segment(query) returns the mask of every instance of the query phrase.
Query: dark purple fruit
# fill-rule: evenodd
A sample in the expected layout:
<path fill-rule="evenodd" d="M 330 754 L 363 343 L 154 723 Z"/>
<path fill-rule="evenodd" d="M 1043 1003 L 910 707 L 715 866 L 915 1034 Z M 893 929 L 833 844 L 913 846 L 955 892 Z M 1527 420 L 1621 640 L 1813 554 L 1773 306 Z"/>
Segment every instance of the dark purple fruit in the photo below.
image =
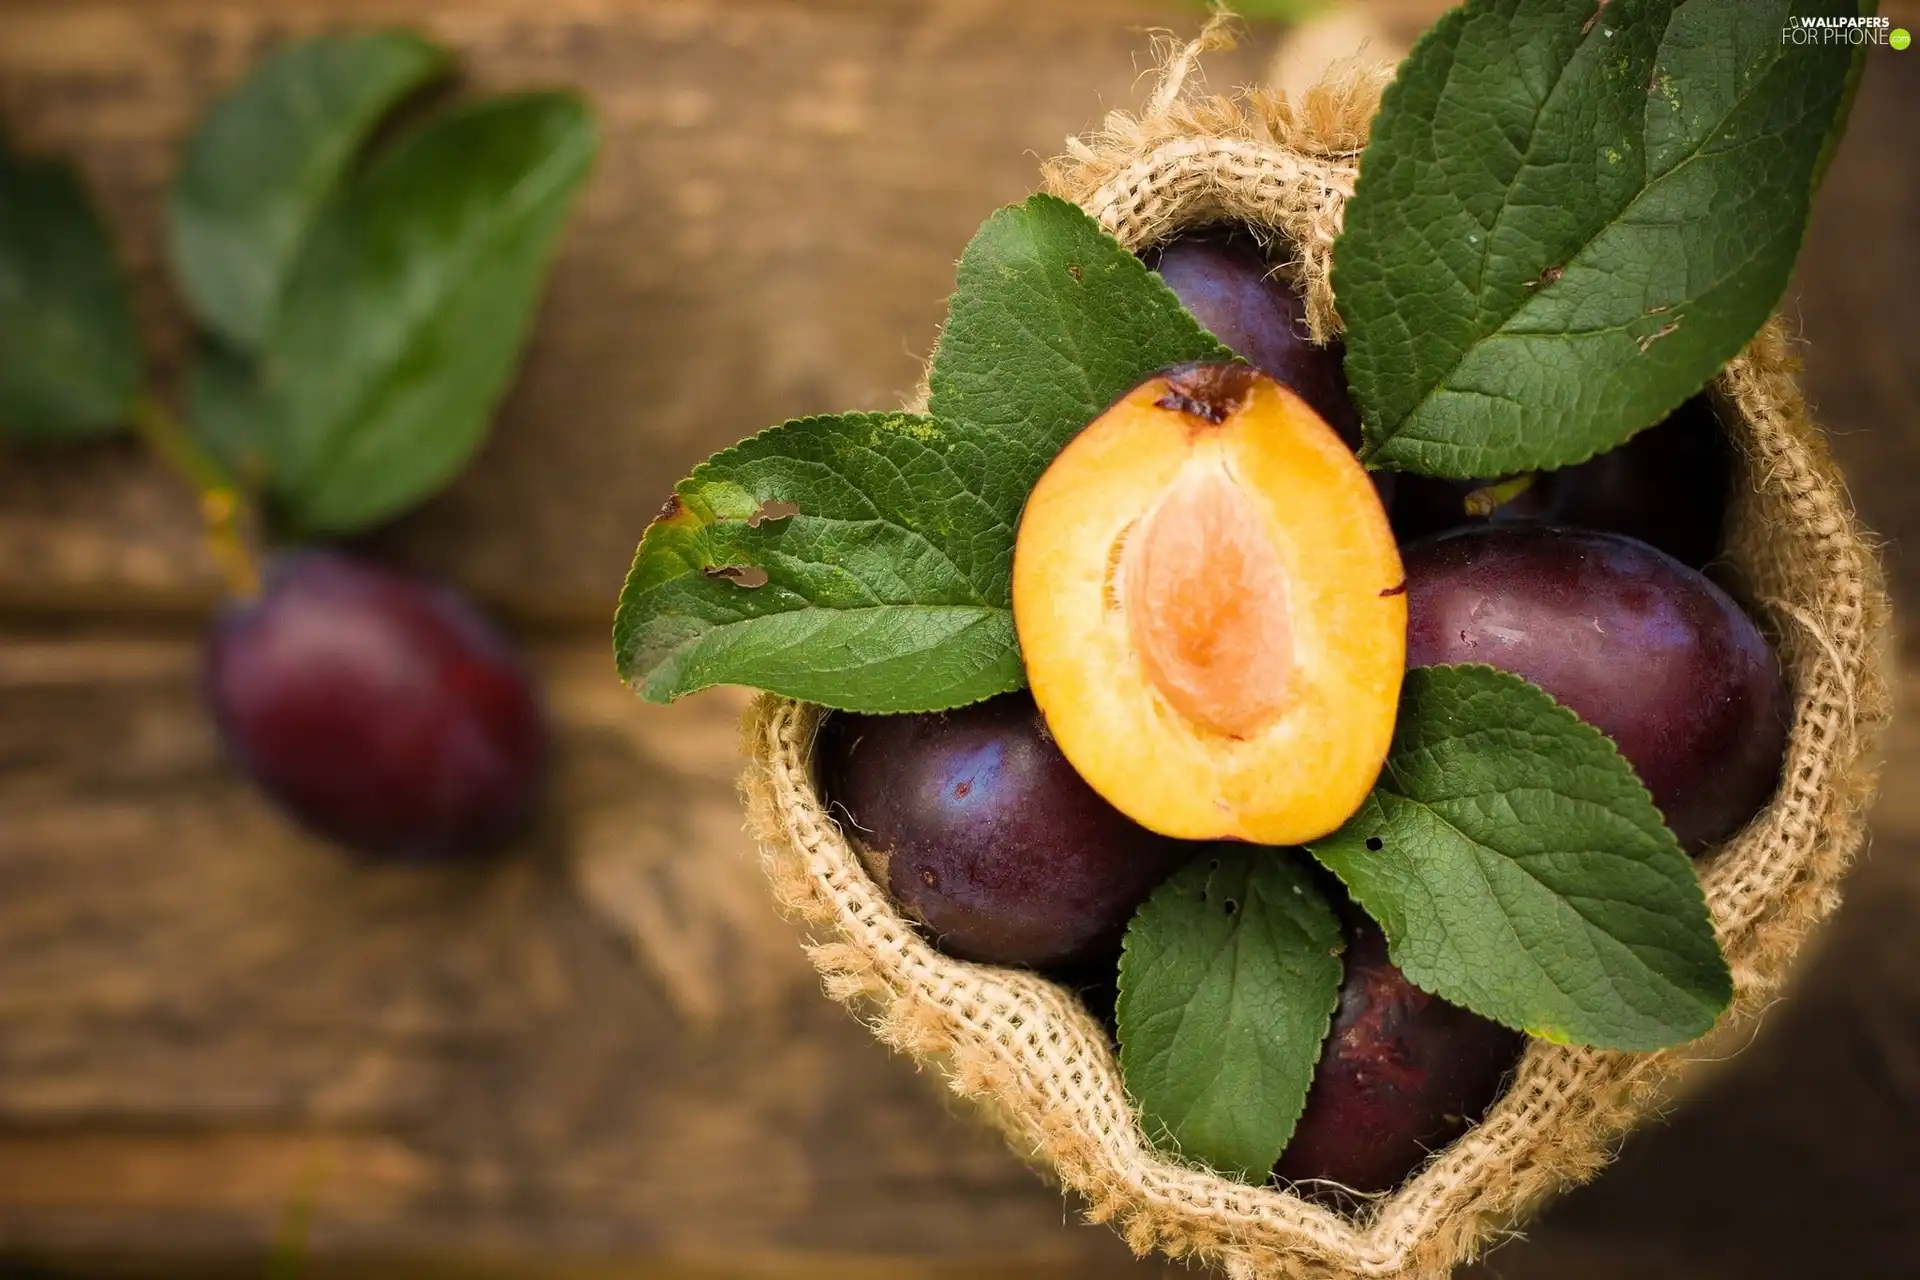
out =
<path fill-rule="evenodd" d="M 1386 1191 L 1405 1179 L 1430 1153 L 1446 1146 L 1487 1110 L 1524 1047 L 1524 1036 L 1414 988 L 1389 961 L 1385 937 L 1358 909 L 1342 912 L 1347 945 L 1339 1002 L 1303 1112 L 1275 1173 L 1285 1181 L 1324 1180 L 1364 1193 Z"/>
<path fill-rule="evenodd" d="M 1110 1041 L 1117 1045 L 1118 1029 L 1117 1019 L 1119 948 L 1113 947 L 1067 965 L 1049 967 L 1043 971 L 1045 976 L 1075 994 L 1085 1009 L 1105 1030 Z"/>
<path fill-rule="evenodd" d="M 1408 581 L 1408 666 L 1482 662 L 1513 673 L 1540 687 L 1612 738 L 1650 792 L 1683 847 L 1696 852 L 1735 832 L 1769 799 L 1779 778 L 1792 708 L 1777 658 L 1751 619 L 1707 577 L 1643 543 L 1616 535 L 1522 525 L 1497 525 L 1455 532 L 1414 545 L 1402 553 Z"/>
<path fill-rule="evenodd" d="M 1047 966 L 1086 960 L 1114 947 L 1135 907 L 1192 852 L 1191 846 L 1149 832 L 1120 815 L 1080 779 L 1056 747 L 1030 695 L 1021 691 L 950 712 L 883 716 L 838 713 L 826 720 L 816 749 L 823 794 L 849 833 L 867 846 L 871 866 L 896 901 L 950 955 L 992 964 Z"/>
<path fill-rule="evenodd" d="M 368 855 L 433 859 L 477 851 L 512 834 L 529 814 L 544 776 L 548 742 L 542 709 L 528 673 L 508 641 L 452 589 L 333 553 L 304 551 L 272 562 L 260 597 L 228 606 L 212 627 L 207 653 L 207 690 L 216 722 L 237 765 L 303 823 L 322 835 Z"/>
<path fill-rule="evenodd" d="M 1348 391 L 1343 368 L 1344 346 L 1336 340 L 1324 346 L 1313 346 L 1308 336 L 1304 302 L 1285 280 L 1273 274 L 1269 261 L 1250 237 L 1230 230 L 1211 229 L 1179 237 L 1145 256 L 1148 265 L 1158 272 L 1185 308 L 1226 347 L 1301 396 L 1346 442 L 1357 450 L 1361 442 L 1360 417 Z"/>
<path fill-rule="evenodd" d="M 1398 475 L 1391 513 L 1394 529 L 1403 544 L 1461 527 L 1512 521 L 1533 521 L 1621 534 L 1644 541 L 1695 569 L 1705 566 L 1719 555 L 1733 469 L 1732 450 L 1706 396 L 1688 402 L 1660 423 L 1641 432 L 1621 446 L 1577 466 L 1532 475 L 1518 491 L 1505 495 L 1495 479 L 1453 481 L 1407 474 Z M 1470 513 L 1467 502 L 1477 494 L 1502 500 L 1490 510 Z"/>

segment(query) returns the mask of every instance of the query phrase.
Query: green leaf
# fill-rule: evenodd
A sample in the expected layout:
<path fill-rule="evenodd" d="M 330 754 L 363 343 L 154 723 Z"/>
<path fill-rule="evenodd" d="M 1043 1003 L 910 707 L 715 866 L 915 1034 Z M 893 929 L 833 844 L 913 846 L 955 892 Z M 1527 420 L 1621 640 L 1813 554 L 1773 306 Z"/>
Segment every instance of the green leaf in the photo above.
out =
<path fill-rule="evenodd" d="M 1335 251 L 1334 284 L 1348 332 L 1346 370 L 1366 427 L 1363 455 L 1370 464 L 1454 477 L 1505 475 L 1578 463 L 1656 421 L 1698 390 L 1759 328 L 1781 296 L 1806 226 L 1817 162 L 1846 90 L 1850 47 L 1783 44 L 1782 26 L 1799 15 L 1856 13 L 1852 0 L 1614 0 L 1604 6 L 1560 0 L 1468 0 L 1423 36 L 1384 99 Z"/>
<path fill-rule="evenodd" d="M 1011 617 L 1010 579 L 1014 533 L 1027 493 L 1066 441 L 1147 374 L 1184 360 L 1233 358 L 1183 311 L 1167 286 L 1074 205 L 1038 195 L 992 214 L 964 252 L 947 325 L 932 362 L 932 417 L 887 412 L 806 419 L 775 428 L 712 458 L 677 488 L 677 506 L 648 529 L 623 592 L 614 637 L 620 671 L 648 697 L 662 702 L 717 683 L 743 684 L 854 711 L 896 712 L 946 709 L 1025 684 Z M 797 516 L 751 523 L 762 502 L 792 505 Z M 748 587 L 718 570 L 765 574 L 765 585 Z"/>
<path fill-rule="evenodd" d="M 679 485 L 667 511 L 648 528 L 621 596 L 614 632 L 619 669 L 649 700 L 664 701 L 716 684 L 739 683 L 859 712 L 935 711 L 1024 686 L 1009 602 L 1011 516 L 978 491 L 993 459 L 932 420 L 900 412 L 804 419 L 775 427 L 711 458 Z"/>
<path fill-rule="evenodd" d="M 1647 1051 L 1689 1040 L 1709 1030 L 1731 999 L 1731 981 L 1694 871 L 1639 781 L 1610 740 L 1533 685 L 1487 666 L 1452 666 L 1409 670 L 1386 768 L 1373 795 L 1341 830 L 1310 847 L 1384 929 L 1393 961 L 1418 987 L 1504 1024 L 1554 1042 Z"/>
<path fill-rule="evenodd" d="M 64 161 L 30 159 L 13 153 L 0 137 L 0 435 L 31 441 L 86 438 L 114 433 L 126 427 L 143 383 L 142 357 L 127 286 L 106 233 L 76 171 Z"/>
<path fill-rule="evenodd" d="M 379 123 L 407 96 L 452 71 L 446 53 L 420 36 L 402 30 L 314 38 L 289 46 L 263 61 L 233 92 L 212 107 L 188 141 L 170 193 L 167 232 L 174 271 L 189 308 L 200 323 L 243 352 L 259 349 L 292 263 L 324 205 Z"/>
<path fill-rule="evenodd" d="M 399 512 L 444 484 L 477 448 L 515 369 L 568 207 L 590 168 L 597 132 L 585 104 L 570 94 L 541 94 L 491 100 L 450 113 L 392 145 L 328 207 L 297 260 L 260 360 L 258 443 L 277 516 L 307 533 L 339 533 L 365 527 Z"/>
<path fill-rule="evenodd" d="M 1168 1148 L 1253 1184 L 1264 1183 L 1291 1137 L 1303 1107 L 1341 986 L 1343 941 L 1337 919 L 1306 871 L 1282 850 L 1221 844 L 1174 875 L 1139 909 L 1128 928 L 1119 974 L 1118 1028 L 1122 1074 L 1149 1133 Z"/>
<path fill-rule="evenodd" d="M 214 339 L 201 344 L 190 365 L 185 390 L 187 417 L 195 439 L 231 474 L 251 489 L 258 488 L 268 472 L 268 462 L 262 450 L 263 440 L 259 382 L 253 362 Z"/>
<path fill-rule="evenodd" d="M 1105 408 L 1157 369 L 1189 361 L 1235 359 L 1184 310 L 1169 287 L 1076 206 L 1053 196 L 1038 195 L 994 213 L 979 229 L 960 261 L 946 325 L 932 360 L 929 412 L 983 452 L 983 486 L 992 504 L 1013 522 L 1027 494 L 1060 449 Z"/>

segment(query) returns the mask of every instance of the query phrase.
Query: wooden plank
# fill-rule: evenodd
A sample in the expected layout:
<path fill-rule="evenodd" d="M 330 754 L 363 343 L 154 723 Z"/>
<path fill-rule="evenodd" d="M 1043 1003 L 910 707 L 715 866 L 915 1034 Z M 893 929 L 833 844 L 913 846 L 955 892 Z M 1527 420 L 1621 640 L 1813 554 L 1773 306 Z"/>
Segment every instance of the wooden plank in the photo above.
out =
<path fill-rule="evenodd" d="M 1870 55 L 1848 131 L 1821 190 L 1790 302 L 1797 302 L 1805 339 L 1807 388 L 1865 520 L 1889 539 L 1888 558 L 1897 598 L 1904 603 L 1920 599 L 1920 556 L 1913 553 L 1920 530 L 1920 503 L 1914 500 L 1912 479 L 1920 465 L 1920 365 L 1914 360 L 1915 336 L 1920 330 L 1920 246 L 1913 231 L 1920 226 L 1920 167 L 1909 161 L 1911 121 L 1920 117 L 1920 80 L 1897 52 L 1881 48 Z"/>
<path fill-rule="evenodd" d="M 196 701 L 191 639 L 10 636 L 0 643 L 0 1116 L 0 1242 L 62 1257 L 94 1257 L 106 1245 L 165 1271 L 187 1257 L 244 1258 L 264 1248 L 291 1204 L 316 1187 L 316 1256 L 499 1260 L 852 1256 L 1131 1269 L 1105 1229 L 1074 1228 L 1058 1196 L 821 996 L 791 934 L 768 908 L 731 792 L 738 696 L 721 693 L 643 710 L 611 679 L 597 643 L 538 646 L 564 743 L 555 802 L 521 847 L 489 867 L 439 871 L 359 868 L 292 830 L 224 769 Z M 1571 1198 L 1487 1274 L 1557 1276 L 1570 1256 L 1654 1253 L 1750 1276 L 1806 1274 L 1814 1256 L 1869 1274 L 1901 1237 L 1886 1215 L 1920 1190 L 1910 1150 L 1920 1117 L 1920 941 L 1906 925 L 1920 909 L 1920 820 L 1895 803 L 1820 956 L 1762 1036 L 1669 1126 L 1644 1136 L 1599 1186 Z M 1892 796 L 1920 791 L 1920 732 L 1899 734 L 1888 769 Z M 1788 1245 L 1755 1243 L 1806 1192 L 1824 1211 Z"/>
<path fill-rule="evenodd" d="M 53 458 L 0 456 L 0 609 L 32 624 L 0 638 L 0 1254 L 43 1254 L 74 1274 L 255 1274 L 288 1206 L 316 1195 L 315 1275 L 953 1276 L 1171 1274 L 1130 1260 L 1108 1231 L 1069 1226 L 1073 1209 L 824 998 L 760 885 L 732 798 L 735 694 L 641 710 L 615 685 L 601 639 L 538 646 L 564 743 L 554 803 L 514 856 L 486 868 L 437 872 L 358 869 L 292 831 L 223 769 L 197 703 L 191 619 L 212 595 L 184 496 L 124 446 Z M 182 350 L 153 249 L 166 160 L 194 110 L 272 38 L 341 17 L 420 20 L 461 48 L 481 85 L 581 82 L 607 114 L 608 156 L 574 231 L 530 363 L 496 440 L 455 490 L 375 542 L 533 616 L 601 629 L 633 536 L 673 477 L 701 453 L 791 412 L 885 403 L 911 383 L 960 245 L 986 208 L 1029 187 L 1033 160 L 1108 105 L 1133 102 L 1137 25 L 1165 12 L 1131 0 L 938 0 L 485 0 L 15 1 L 0 9 L 0 112 L 32 140 L 80 155 L 136 268 L 153 346 L 170 369 Z M 1920 897 L 1920 729 L 1896 731 L 1875 844 L 1819 954 L 1757 1041 L 1666 1125 L 1638 1137 L 1602 1183 L 1569 1199 L 1475 1274 L 1501 1277 L 1893 1275 L 1909 1271 L 1920 1118 L 1920 962 L 1911 928 Z M 1920 84 L 1878 54 L 1827 186 L 1798 282 L 1811 386 L 1868 520 L 1902 541 L 1913 531 L 1915 248 L 1920 192 L 1903 146 Z M 1267 54 L 1261 44 L 1215 64 L 1216 84 L 1253 74 Z M 1895 542 L 1892 563 L 1904 599 L 1920 568 Z M 52 620 L 77 613 L 111 620 L 71 635 Z"/>
<path fill-rule="evenodd" d="M 974 1260 L 946 1260 L 904 1256 L 883 1257 L 818 1254 L 805 1256 L 736 1254 L 717 1258 L 634 1259 L 528 1258 L 468 1255 L 454 1260 L 443 1256 L 304 1258 L 298 1272 L 302 1280 L 1106 1280 L 1190 1277 L 1198 1273 L 1169 1266 L 1151 1267 L 1125 1262 L 1117 1265 L 988 1255 Z M 33 1263 L 1 1272 L 10 1280 L 50 1280 L 57 1276 L 83 1276 L 88 1280 L 190 1275 L 199 1280 L 259 1280 L 269 1263 L 257 1256 L 241 1261 L 209 1255 L 167 1271 L 121 1257 L 89 1256 L 82 1265 Z M 1566 1280 L 1586 1280 L 1585 1272 Z"/>
<path fill-rule="evenodd" d="M 458 49 L 474 89 L 573 83 L 593 98 L 607 131 L 601 164 L 571 226 L 526 367 L 480 460 L 452 489 L 379 540 L 385 549 L 529 612 L 604 622 L 639 533 L 677 479 L 705 454 L 783 419 L 805 413 L 892 405 L 913 388 L 938 326 L 957 255 L 985 213 L 1034 187 L 1037 161 L 1112 106 L 1136 103 L 1147 27 L 1179 13 L 1141 0 L 946 0 L 933 4 L 892 0 L 469 4 L 462 0 L 279 4 L 80 2 L 0 7 L 0 112 L 28 143 L 76 155 L 93 183 L 137 273 L 154 349 L 171 369 L 185 346 L 158 256 L 161 197 L 178 142 L 196 115 L 258 52 L 290 34 L 343 19 L 415 22 Z M 189 498 L 122 445 L 71 456 L 0 456 L 0 603 L 20 608 L 190 608 L 212 597 L 217 581 L 198 545 Z M 1210 64 L 1222 85 L 1255 78 L 1271 48 L 1266 35 Z"/>
<path fill-rule="evenodd" d="M 733 793 L 738 695 L 717 694 L 642 713 L 610 674 L 602 646 L 548 645 L 537 654 L 561 729 L 560 779 L 548 814 L 512 855 L 482 868 L 430 870 L 358 867 L 288 827 L 224 767 L 197 701 L 194 643 L 167 637 L 5 640 L 0 647 L 0 1089 L 0 1241 L 18 1248 L 112 1250 L 176 1266 L 183 1255 L 260 1250 L 306 1187 L 317 1197 L 315 1247 L 322 1256 L 634 1254 L 657 1257 L 839 1253 L 1105 1266 L 1126 1259 L 1109 1232 L 1065 1229 L 1061 1199 L 827 1000 L 764 891 Z"/>
<path fill-rule="evenodd" d="M 0 645 L 0 973 L 0 1238 L 58 1252 L 111 1240 L 166 1264 L 183 1250 L 256 1250 L 318 1169 L 322 1255 L 488 1248 L 523 1259 L 590 1240 L 609 1250 L 702 1255 L 737 1245 L 765 1250 L 1010 1255 L 1016 1246 L 1078 1258 L 1118 1249 L 1100 1232 L 1062 1228 L 1059 1200 L 819 998 L 790 938 L 764 908 L 730 797 L 733 700 L 722 695 L 640 712 L 606 677 L 598 650 L 549 645 L 541 654 L 568 743 L 558 803 L 515 862 L 467 873 L 368 873 L 293 834 L 221 770 L 194 702 L 191 644 L 167 638 Z M 1920 731 L 1895 735 L 1880 838 L 1823 953 L 1761 1038 L 1670 1126 L 1645 1135 L 1600 1185 L 1571 1199 L 1487 1274 L 1558 1276 L 1570 1253 L 1668 1252 L 1701 1274 L 1796 1275 L 1816 1256 L 1872 1275 L 1903 1239 L 1885 1207 L 1918 1190 L 1908 1152 L 1920 1110 L 1920 959 L 1906 924 L 1920 906 L 1920 825 L 1898 800 L 1920 784 Z M 1752 1244 L 1805 1188 L 1830 1207 L 1809 1240 L 1789 1251 Z M 587 862 L 618 868 L 626 888 L 595 923 L 568 888 Z M 686 950 L 741 959 L 706 982 L 656 958 Z"/>
<path fill-rule="evenodd" d="M 1108 107 L 1138 102 L 1145 25 L 1169 14 L 1143 0 L 1022 5 L 1006 0 L 813 0 L 454 3 L 450 0 L 363 0 L 355 5 L 63 0 L 0 9 L 0 111 L 27 141 L 77 155 L 100 193 L 138 278 L 152 346 L 167 370 L 186 345 L 158 263 L 160 195 L 178 140 L 199 109 L 274 40 L 327 21 L 416 21 L 459 48 L 477 88 L 575 82 L 599 103 L 608 131 L 605 159 L 571 231 L 527 366 L 483 457 L 448 493 L 376 540 L 387 552 L 454 576 L 521 613 L 600 623 L 638 532 L 674 479 L 703 454 L 788 415 L 891 404 L 912 385 L 939 319 L 954 257 L 984 211 L 1031 188 L 1035 161 Z M 1867 73 L 1853 130 L 1828 180 L 1793 296 L 1804 318 L 1810 383 L 1872 522 L 1899 537 L 1915 517 L 1898 496 L 1920 435 L 1902 430 L 1920 378 L 1901 345 L 1914 326 L 1912 223 L 1919 198 L 1913 166 L 1891 164 L 1915 107 L 1915 82 L 1882 50 Z M 217 589 L 185 494 L 124 444 L 50 456 L 0 455 L 0 608 L 177 611 L 202 607 Z M 1271 36 L 1208 63 L 1214 84 L 1232 86 L 1261 74 Z M 1389 39 L 1405 39 L 1439 0 L 1393 0 L 1373 7 Z M 1913 576 L 1895 545 L 1903 586 Z"/>

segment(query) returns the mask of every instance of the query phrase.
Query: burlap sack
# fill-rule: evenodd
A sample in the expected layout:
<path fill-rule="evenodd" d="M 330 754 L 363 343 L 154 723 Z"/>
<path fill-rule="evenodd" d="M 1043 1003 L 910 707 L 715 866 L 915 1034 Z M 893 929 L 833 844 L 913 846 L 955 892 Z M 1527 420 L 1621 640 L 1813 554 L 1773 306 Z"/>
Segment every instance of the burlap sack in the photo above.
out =
<path fill-rule="evenodd" d="M 938 1066 L 954 1094 L 976 1101 L 1017 1150 L 1087 1199 L 1090 1218 L 1115 1222 L 1134 1249 L 1202 1259 L 1239 1278 L 1407 1277 L 1443 1275 L 1606 1162 L 1618 1136 L 1665 1099 L 1687 1065 L 1724 1051 L 1775 993 L 1811 928 L 1836 907 L 1840 877 L 1861 844 L 1890 697 L 1884 669 L 1889 614 L 1875 552 L 1858 524 L 1818 429 L 1809 421 L 1782 324 L 1775 320 L 1723 371 L 1714 391 L 1744 464 L 1726 552 L 1743 588 L 1776 639 L 1794 689 L 1796 720 L 1780 792 L 1752 825 L 1700 866 L 1707 898 L 1736 982 L 1735 1004 L 1709 1043 L 1643 1055 L 1530 1043 L 1510 1088 L 1482 1122 L 1358 1218 L 1344 1217 L 1279 1189 L 1243 1186 L 1154 1151 L 1136 1121 L 1105 1032 L 1067 991 L 1030 974 L 960 962 L 936 952 L 898 915 L 817 798 L 808 762 L 820 710 L 776 697 L 761 698 L 747 719 L 744 797 L 781 904 L 806 927 L 828 994 L 860 1011 L 883 1041 L 921 1063 Z M 1142 116 L 1116 115 L 1045 170 L 1047 188 L 1080 204 L 1123 244 L 1138 250 L 1194 225 L 1231 219 L 1267 232 L 1308 300 L 1316 337 L 1339 328 L 1327 275 L 1331 250 L 1385 72 L 1352 65 L 1338 69 L 1295 104 L 1256 91 L 1231 100 L 1182 94 L 1198 45 L 1177 53 Z"/>

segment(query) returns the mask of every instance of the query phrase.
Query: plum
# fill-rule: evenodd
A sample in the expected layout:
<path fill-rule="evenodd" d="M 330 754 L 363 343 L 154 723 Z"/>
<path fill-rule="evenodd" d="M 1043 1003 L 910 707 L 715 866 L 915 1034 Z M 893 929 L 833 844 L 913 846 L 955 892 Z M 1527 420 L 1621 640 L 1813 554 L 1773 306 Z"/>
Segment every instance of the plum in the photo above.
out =
<path fill-rule="evenodd" d="M 1349 905 L 1342 912 L 1345 970 L 1337 1007 L 1300 1120 L 1274 1172 L 1285 1182 L 1321 1180 L 1367 1194 L 1390 1189 L 1479 1118 L 1496 1097 L 1524 1047 L 1524 1036 L 1413 987 L 1390 961 L 1385 936 L 1363 913 Z M 1301 1187 L 1308 1193 L 1332 1190 Z"/>
<path fill-rule="evenodd" d="M 1106 801 L 1151 830 L 1183 839 L 1231 838 L 1276 845 L 1298 844 L 1339 828 L 1371 791 L 1390 743 L 1404 661 L 1404 573 L 1383 506 L 1358 460 L 1310 406 L 1255 368 L 1237 362 L 1182 365 L 1152 375 L 1082 430 L 1056 457 L 1030 493 L 1016 533 L 1012 580 L 1013 619 L 1032 692 L 1067 760 Z"/>
<path fill-rule="evenodd" d="M 1249 234 L 1220 226 L 1183 235 L 1146 254 L 1145 262 L 1159 274 L 1190 313 L 1229 349 L 1304 399 L 1353 450 L 1361 444 L 1360 416 L 1351 399 L 1343 371 L 1344 347 L 1337 341 L 1317 347 L 1308 338 L 1303 300 L 1285 280 L 1275 275 L 1265 255 Z"/>
<path fill-rule="evenodd" d="M 1118 971 L 1122 951 L 1118 946 L 1101 950 L 1089 957 L 1064 965 L 1046 967 L 1041 974 L 1074 994 L 1088 1013 L 1105 1031 L 1111 1045 L 1118 1049 L 1117 1005 L 1118 999 Z"/>
<path fill-rule="evenodd" d="M 1140 828 L 1099 798 L 1062 757 L 1030 695 L 1019 691 L 948 712 L 896 715 L 832 714 L 816 745 L 816 765 L 824 797 L 849 834 L 865 846 L 869 867 L 908 916 L 922 924 L 936 945 L 958 958 L 1005 965 L 1048 966 L 1086 961 L 1114 948 L 1136 906 L 1191 853 L 1191 847 Z"/>
<path fill-rule="evenodd" d="M 1457 481 L 1411 475 L 1398 475 L 1391 510 L 1394 528 L 1402 543 L 1486 522 L 1533 521 L 1628 535 L 1648 543 L 1693 568 L 1702 568 L 1718 556 L 1733 470 L 1732 449 L 1706 396 L 1699 396 L 1621 446 L 1576 466 L 1532 475 L 1505 494 L 1493 479 Z M 1499 500 L 1487 511 L 1470 513 L 1467 500 L 1477 494 Z"/>
<path fill-rule="evenodd" d="M 1792 708 L 1779 662 L 1755 624 L 1718 585 L 1670 556 L 1627 536 L 1527 525 L 1490 525 L 1443 535 L 1406 548 L 1409 666 L 1483 662 L 1530 680 L 1612 738 L 1647 787 L 1682 846 L 1695 853 L 1737 831 L 1772 794 L 1781 769 Z"/>
<path fill-rule="evenodd" d="M 213 626 L 206 650 L 206 690 L 216 723 L 236 764 L 311 830 L 366 855 L 421 859 L 459 856 L 497 844 L 516 831 L 533 808 L 545 771 L 549 740 L 543 711 L 529 673 L 505 638 L 452 589 L 335 553 L 312 551 L 283 556 L 269 563 L 262 595 L 228 604 Z"/>

